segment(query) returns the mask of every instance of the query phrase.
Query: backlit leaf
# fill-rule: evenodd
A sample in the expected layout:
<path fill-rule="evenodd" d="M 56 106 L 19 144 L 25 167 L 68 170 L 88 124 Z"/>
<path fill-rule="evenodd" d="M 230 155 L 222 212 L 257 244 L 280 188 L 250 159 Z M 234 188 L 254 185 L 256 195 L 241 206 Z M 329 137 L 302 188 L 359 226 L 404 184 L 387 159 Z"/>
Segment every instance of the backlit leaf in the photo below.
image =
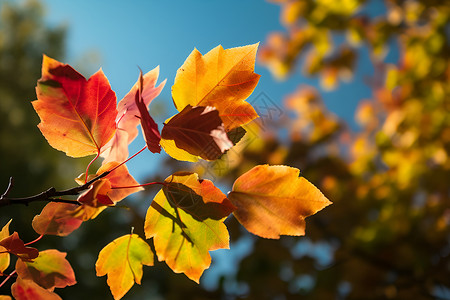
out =
<path fill-rule="evenodd" d="M 46 250 L 40 252 L 38 257 L 31 262 L 24 262 L 20 260 L 17 260 L 16 269 L 18 276 L 22 279 L 28 279 L 33 281 L 45 289 L 52 291 L 56 288 L 62 288 L 76 284 L 75 275 L 70 263 L 66 259 L 66 253 L 60 252 L 54 249 Z"/>
<path fill-rule="evenodd" d="M 90 186 L 90 188 L 81 194 L 78 199 L 79 202 L 90 206 L 96 208 L 104 206 L 113 205 L 131 194 L 142 190 L 143 188 L 138 186 L 139 184 L 129 173 L 127 168 L 124 164 L 117 167 L 120 164 L 116 162 L 109 162 L 101 166 L 95 175 L 89 175 L 88 180 L 92 179 L 108 171 L 113 170 L 112 172 L 103 178 L 96 181 Z M 76 180 L 81 186 L 84 182 L 85 174 L 81 174 Z M 113 187 L 127 187 L 122 189 L 113 189 Z M 83 180 L 79 181 L 81 177 Z M 136 187 L 128 188 L 132 186 Z"/>
<path fill-rule="evenodd" d="M 81 226 L 82 220 L 74 216 L 74 212 L 78 209 L 79 205 L 66 203 L 49 202 L 43 209 L 41 212 L 41 214 L 34 217 L 32 223 L 33 228 L 38 234 L 43 235 L 51 235 L 66 236 Z"/>
<path fill-rule="evenodd" d="M 300 236 L 305 234 L 305 218 L 316 213 L 331 203 L 317 188 L 304 178 L 299 176 L 299 170 L 288 166 L 277 166 L 261 165 L 255 167 L 241 176 L 235 181 L 232 191 L 229 195 L 229 199 L 238 209 L 233 213 L 240 223 L 250 232 L 261 237 L 277 239 L 282 235 Z"/>
<path fill-rule="evenodd" d="M 147 212 L 144 229 L 147 238 L 153 237 L 156 251 L 159 261 L 165 261 L 172 270 L 177 273 L 183 273 L 192 280 L 198 282 L 204 270 L 208 268 L 211 262 L 209 251 L 224 248 L 229 248 L 229 233 L 223 222 L 228 214 L 232 212 L 234 208 L 224 194 L 208 180 L 199 180 L 196 173 L 176 173 L 166 179 L 166 186 L 158 192 Z"/>
<path fill-rule="evenodd" d="M 10 255 L 5 247 L 0 246 L 0 274 L 4 272 L 8 267 L 10 263 Z M 10 235 L 9 230 L 9 226 L 12 220 L 10 220 L 2 229 L 0 232 L 0 240 L 2 240 Z"/>
<path fill-rule="evenodd" d="M 143 273 L 142 265 L 152 266 L 154 262 L 153 253 L 149 245 L 136 234 L 130 234 L 118 238 L 103 248 L 99 254 L 96 264 L 96 268 L 97 276 L 102 276 L 107 275 L 107 282 L 115 300 L 122 298 L 135 283 L 140 284 Z"/>
<path fill-rule="evenodd" d="M 227 135 L 218 111 L 212 107 L 203 107 L 199 106 L 195 107 L 188 105 L 182 111 L 171 118 L 165 125 L 162 130 L 162 138 L 166 140 L 173 140 L 177 148 L 180 148 L 193 155 L 198 156 L 206 160 L 214 160 L 218 158 L 227 150 L 233 146 Z M 171 155 L 170 148 L 168 154 Z"/>
<path fill-rule="evenodd" d="M 140 72 L 138 90 L 135 95 L 135 103 L 138 108 L 139 112 L 139 117 L 141 124 L 142 131 L 148 148 L 152 153 L 160 153 L 161 149 L 159 144 L 161 137 L 159 131 L 158 126 L 149 113 L 143 97 L 143 80 L 142 71 Z"/>
<path fill-rule="evenodd" d="M 42 121 L 38 126 L 41 131 L 51 146 L 73 157 L 81 157 L 99 153 L 101 148 L 110 140 L 116 130 L 115 119 L 117 115 L 115 94 L 111 89 L 107 79 L 101 70 L 94 74 L 87 80 L 70 66 L 59 62 L 44 55 L 42 69 L 42 76 L 37 85 L 36 89 L 38 100 L 32 102 L 33 106 Z"/>
<path fill-rule="evenodd" d="M 17 256 L 21 259 L 25 261 L 29 261 L 34 259 L 34 258 L 38 257 L 39 253 L 37 249 L 30 247 L 25 246 L 24 242 L 21 240 L 17 232 L 14 232 L 13 234 L 7 237 L 0 240 L 0 246 L 4 247 L 8 252 Z"/>
<path fill-rule="evenodd" d="M 223 50 L 222 46 L 218 46 L 207 53 L 203 55 L 195 48 L 178 71 L 172 89 L 173 101 L 178 111 L 182 111 L 187 105 L 196 106 L 211 106 L 217 109 L 227 131 L 247 123 L 254 119 L 258 116 L 252 106 L 243 100 L 248 98 L 258 83 L 260 75 L 254 73 L 255 58 L 258 44 L 245 46 Z"/>
<path fill-rule="evenodd" d="M 116 161 L 120 162 L 125 161 L 128 157 L 128 145 L 135 139 L 138 134 L 137 126 L 139 125 L 140 121 L 138 117 L 140 113 L 135 101 L 135 97 L 136 93 L 139 89 L 140 80 L 138 80 L 127 94 L 118 104 L 118 113 L 116 119 L 117 130 L 115 135 L 102 150 L 102 154 L 101 156 L 105 158 L 105 162 Z M 157 67 L 150 71 L 143 76 L 143 81 L 141 97 L 142 97 L 146 108 L 148 107 L 152 100 L 156 98 L 159 95 L 165 84 L 166 80 L 165 80 L 156 87 L 156 83 L 159 75 L 159 67 Z"/>
<path fill-rule="evenodd" d="M 31 280 L 25 280 L 18 277 L 15 283 L 11 286 L 11 290 L 13 297 L 17 300 L 61 300 L 61 298 L 56 294 L 43 288 Z"/>

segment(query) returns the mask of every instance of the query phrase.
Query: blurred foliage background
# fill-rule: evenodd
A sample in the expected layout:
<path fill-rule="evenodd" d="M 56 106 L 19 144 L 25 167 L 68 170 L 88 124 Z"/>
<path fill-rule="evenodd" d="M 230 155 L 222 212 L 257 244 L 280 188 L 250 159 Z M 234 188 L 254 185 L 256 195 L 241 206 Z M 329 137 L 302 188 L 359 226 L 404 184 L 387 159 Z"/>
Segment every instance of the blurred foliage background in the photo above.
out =
<path fill-rule="evenodd" d="M 247 126 L 248 135 L 218 162 L 189 165 L 167 160 L 164 171 L 191 168 L 207 177 L 214 177 L 221 185 L 229 187 L 235 178 L 257 164 L 286 164 L 299 168 L 305 177 L 319 187 L 334 204 L 308 220 L 306 238 L 285 237 L 277 241 L 253 238 L 232 218 L 226 221 L 232 240 L 231 250 L 214 256 L 211 270 L 206 271 L 205 280 L 211 284 L 197 285 L 182 275 L 175 274 L 161 263 L 145 270 L 142 286 L 134 287 L 125 299 L 305 299 L 450 299 L 450 28 L 450 2 L 440 0 L 384 0 L 385 14 L 374 17 L 365 8 L 369 0 L 278 0 L 281 10 L 280 21 L 285 28 L 284 32 L 270 33 L 259 52 L 259 61 L 270 69 L 277 78 L 283 79 L 298 71 L 320 79 L 322 89 L 300 84 L 285 97 L 282 118 L 270 118 L 270 111 L 281 109 L 273 103 L 261 108 L 262 119 Z M 64 154 L 50 148 L 36 127 L 38 119 L 29 102 L 35 98 L 34 86 L 39 77 L 42 53 L 64 61 L 65 28 L 46 28 L 42 7 L 34 0 L 20 6 L 3 1 L 0 22 L 0 186 L 4 191 L 10 175 L 16 179 L 11 195 L 24 196 L 39 192 L 50 186 L 61 187 L 73 186 L 72 180 L 87 161 L 67 159 Z M 94 263 L 101 248 L 115 238 L 129 231 L 130 224 L 135 226 L 135 233 L 141 233 L 143 213 L 153 190 L 126 201 L 127 207 L 111 209 L 66 238 L 47 238 L 38 244 L 39 249 L 54 248 L 69 252 L 68 258 L 74 267 L 79 284 L 56 292 L 66 299 L 110 297 L 105 278 L 95 277 Z M 372 99 L 361 99 L 355 118 L 360 127 L 353 129 L 326 108 L 321 99 L 321 92 L 334 90 L 342 80 L 351 80 L 361 52 L 368 50 L 375 71 L 366 83 L 373 93 Z M 2 207 L 0 219 L 2 225 L 14 217 L 13 227 L 27 241 L 35 238 L 30 222 L 44 204 L 34 204 L 29 207 Z M 398 61 L 387 64 L 385 55 L 392 50 L 398 51 Z M 215 272 L 223 261 L 233 266 L 232 272 Z M 0 294 L 8 293 L 7 287 L 2 287 Z"/>

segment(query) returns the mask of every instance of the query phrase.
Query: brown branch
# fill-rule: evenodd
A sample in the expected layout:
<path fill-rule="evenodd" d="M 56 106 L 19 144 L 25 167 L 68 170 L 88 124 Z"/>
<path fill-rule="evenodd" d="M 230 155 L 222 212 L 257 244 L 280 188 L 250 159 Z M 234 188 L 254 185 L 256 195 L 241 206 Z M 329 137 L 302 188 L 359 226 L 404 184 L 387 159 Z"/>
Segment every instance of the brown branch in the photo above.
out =
<path fill-rule="evenodd" d="M 27 197 L 17 198 L 11 198 L 7 197 L 12 187 L 12 178 L 10 178 L 8 186 L 6 190 L 0 197 L 0 207 L 17 204 L 27 205 L 32 202 L 43 201 L 65 203 L 75 204 L 79 205 L 80 203 L 76 200 L 71 200 L 56 198 L 54 197 L 69 196 L 75 196 L 80 194 L 80 192 L 87 190 L 91 184 L 100 179 L 108 175 L 112 170 L 105 172 L 82 185 L 77 187 L 71 188 L 66 190 L 58 191 L 53 187 L 50 188 L 45 191 L 35 195 Z"/>

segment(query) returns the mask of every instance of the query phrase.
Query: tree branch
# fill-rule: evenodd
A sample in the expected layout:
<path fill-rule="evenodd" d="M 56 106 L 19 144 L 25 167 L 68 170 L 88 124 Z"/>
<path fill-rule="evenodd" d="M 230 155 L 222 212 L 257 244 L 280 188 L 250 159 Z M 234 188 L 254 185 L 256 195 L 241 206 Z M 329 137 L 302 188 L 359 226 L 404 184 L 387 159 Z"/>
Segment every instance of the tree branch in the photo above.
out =
<path fill-rule="evenodd" d="M 69 196 L 74 196 L 78 195 L 83 191 L 87 190 L 91 184 L 100 179 L 108 175 L 112 170 L 105 172 L 82 185 L 77 187 L 71 188 L 66 190 L 58 191 L 53 187 L 50 188 L 45 191 L 35 195 L 27 197 L 19 198 L 11 198 L 7 197 L 12 187 L 12 177 L 10 178 L 8 186 L 6 190 L 0 197 L 0 207 L 17 204 L 27 205 L 32 202 L 42 201 L 66 203 L 81 205 L 77 200 L 71 200 L 56 198 L 54 197 Z"/>

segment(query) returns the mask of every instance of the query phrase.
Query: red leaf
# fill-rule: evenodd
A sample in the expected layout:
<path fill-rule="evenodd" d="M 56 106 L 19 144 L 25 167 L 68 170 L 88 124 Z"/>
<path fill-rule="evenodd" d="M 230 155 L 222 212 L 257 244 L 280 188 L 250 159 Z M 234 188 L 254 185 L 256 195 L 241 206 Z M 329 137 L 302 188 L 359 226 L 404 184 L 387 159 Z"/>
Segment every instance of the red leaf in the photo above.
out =
<path fill-rule="evenodd" d="M 50 202 L 42 210 L 41 214 L 34 217 L 32 223 L 33 228 L 38 234 L 43 235 L 51 235 L 66 236 L 81 226 L 82 220 L 74 216 L 74 212 L 78 209 L 78 205 L 73 204 L 63 203 Z"/>
<path fill-rule="evenodd" d="M 41 287 L 32 280 L 24 280 L 19 277 L 16 281 L 11 287 L 13 297 L 17 300 L 61 300 L 61 298 L 56 294 L 45 289 Z"/>
<path fill-rule="evenodd" d="M 39 252 L 37 249 L 30 247 L 26 247 L 24 243 L 19 237 L 18 233 L 14 232 L 13 234 L 5 238 L 0 241 L 0 246 L 3 246 L 8 252 L 17 256 L 21 259 L 25 261 L 30 261 L 39 256 Z"/>
<path fill-rule="evenodd" d="M 126 160 L 128 157 L 128 145 L 135 139 L 138 134 L 137 126 L 139 125 L 140 121 L 138 117 L 140 113 L 135 101 L 135 96 L 139 89 L 140 79 L 138 80 L 124 98 L 118 103 L 118 114 L 116 118 L 116 122 L 117 130 L 115 135 L 108 144 L 103 147 L 101 156 L 105 158 L 104 162 L 116 161 L 120 162 Z M 141 97 L 147 108 L 153 99 L 159 95 L 165 84 L 166 80 L 165 80 L 157 86 L 155 86 L 159 75 L 159 67 L 157 67 L 150 71 L 143 76 L 143 80 Z"/>
<path fill-rule="evenodd" d="M 115 94 L 111 89 L 107 79 L 101 70 L 94 74 L 87 80 L 69 65 L 63 64 L 44 55 L 42 69 L 42 76 L 38 83 L 36 88 L 38 100 L 32 103 L 42 122 L 38 126 L 41 131 L 51 146 L 65 152 L 68 156 L 77 157 L 100 153 L 100 149 L 111 139 L 115 131 L 115 119 L 117 115 Z"/>
<path fill-rule="evenodd" d="M 176 146 L 186 151 L 191 154 L 199 156 L 204 159 L 209 160 L 214 160 L 218 158 L 227 150 L 233 146 L 227 135 L 218 111 L 212 107 L 205 107 L 199 106 L 193 107 L 188 105 L 179 113 L 172 117 L 162 130 L 162 138 L 168 140 L 174 140 Z"/>
<path fill-rule="evenodd" d="M 140 116 L 141 125 L 146 143 L 149 150 L 153 153 L 160 153 L 161 147 L 159 144 L 161 137 L 159 131 L 158 126 L 149 113 L 143 97 L 143 81 L 142 70 L 139 77 L 139 88 L 136 92 L 135 97 L 135 103 L 138 108 Z"/>

